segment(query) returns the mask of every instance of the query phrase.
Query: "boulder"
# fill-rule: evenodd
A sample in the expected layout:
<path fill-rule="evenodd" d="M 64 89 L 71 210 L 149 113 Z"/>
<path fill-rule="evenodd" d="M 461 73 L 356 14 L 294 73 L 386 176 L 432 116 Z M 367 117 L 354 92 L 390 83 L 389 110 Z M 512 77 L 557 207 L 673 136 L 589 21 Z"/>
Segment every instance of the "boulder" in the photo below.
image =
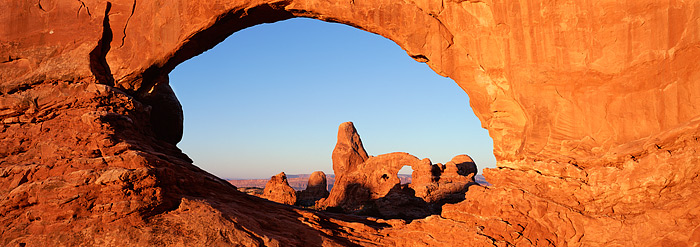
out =
<path fill-rule="evenodd" d="M 317 200 L 328 197 L 329 193 L 327 189 L 328 185 L 326 175 L 323 171 L 314 171 L 310 176 L 306 188 L 298 193 L 297 200 L 297 204 L 301 206 L 314 206 Z"/>
<path fill-rule="evenodd" d="M 284 204 L 290 205 L 294 205 L 297 200 L 296 191 L 288 184 L 286 174 L 283 172 L 271 177 L 264 188 L 262 197 L 272 201 Z"/>
<path fill-rule="evenodd" d="M 441 180 L 452 179 L 462 179 L 466 177 L 470 177 L 472 182 L 474 176 L 478 171 L 475 163 L 470 156 L 464 154 L 453 157 L 451 161 L 446 163 L 441 174 Z"/>

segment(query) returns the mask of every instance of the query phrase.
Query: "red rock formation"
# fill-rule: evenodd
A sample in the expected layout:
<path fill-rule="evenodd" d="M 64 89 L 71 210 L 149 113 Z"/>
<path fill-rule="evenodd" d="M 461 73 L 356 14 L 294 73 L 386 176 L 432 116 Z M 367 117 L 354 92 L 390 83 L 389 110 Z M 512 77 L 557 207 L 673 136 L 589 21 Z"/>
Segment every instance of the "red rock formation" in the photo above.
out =
<path fill-rule="evenodd" d="M 297 205 L 308 206 L 314 206 L 317 201 L 321 199 L 329 196 L 329 192 L 327 189 L 328 185 L 326 175 L 323 171 L 314 171 L 309 177 L 308 182 L 306 188 L 298 193 L 297 200 Z"/>
<path fill-rule="evenodd" d="M 305 191 L 309 191 L 310 193 L 319 195 L 323 196 L 327 196 L 328 192 L 327 188 L 328 184 L 327 183 L 327 178 L 326 174 L 322 171 L 314 171 L 309 177 L 307 185 Z"/>
<path fill-rule="evenodd" d="M 336 145 L 332 154 L 333 167 L 335 178 L 334 188 L 339 184 L 348 184 L 349 179 L 344 175 L 348 172 L 356 170 L 359 165 L 369 158 L 363 146 L 359 135 L 352 122 L 345 122 L 340 125 L 339 128 Z M 319 207 L 324 208 L 330 206 L 337 206 L 338 202 L 343 200 L 344 193 L 330 193 L 328 198 L 319 200 L 317 204 Z M 340 173 L 336 172 L 338 171 L 343 171 Z"/>
<path fill-rule="evenodd" d="M 364 203 L 370 200 L 375 200 L 386 196 L 395 186 L 400 185 L 400 181 L 397 175 L 398 171 L 404 166 L 409 165 L 409 166 L 430 165 L 430 161 L 427 158 L 422 161 L 415 157 L 407 153 L 396 152 L 396 153 L 385 154 L 374 157 L 370 157 L 367 161 L 357 164 L 349 164 L 348 170 L 333 170 L 338 178 L 329 196 L 326 200 L 319 201 L 320 207 L 341 207 L 347 212 L 357 211 L 364 207 Z"/>
<path fill-rule="evenodd" d="M 347 146 L 359 147 L 362 153 L 366 153 L 362 147 L 359 135 L 350 121 L 340 125 L 336 148 L 333 154 L 334 162 L 343 162 L 339 165 L 334 164 L 334 172 L 338 178 L 328 198 L 318 202 L 317 207 L 327 209 L 337 207 L 347 212 L 390 218 L 403 218 L 410 219 L 421 218 L 439 211 L 439 206 L 447 202 L 456 202 L 464 199 L 464 194 L 469 186 L 475 185 L 474 176 L 477 171 L 475 164 L 468 155 L 459 155 L 445 165 L 433 165 L 428 158 L 421 160 L 407 153 L 398 152 L 369 157 L 364 162 L 360 159 L 355 159 L 349 162 L 347 157 L 359 152 L 347 152 Z M 402 186 L 397 172 L 405 166 L 413 167 L 412 182 L 409 186 Z M 427 203 L 438 203 L 438 205 L 432 205 Z M 351 145 L 357 142 L 361 145 Z"/>
<path fill-rule="evenodd" d="M 700 28 L 697 1 L 538 1 L 489 0 L 479 1 L 323 1 L 315 0 L 261 1 L 32 1 L 2 0 L 0 18 L 0 206 L 1 245 L 197 245 L 228 243 L 244 245 L 370 245 L 459 244 L 479 246 L 486 244 L 615 246 L 666 245 L 694 245 L 700 242 L 700 200 L 692 196 L 700 192 L 700 122 L 700 62 Z M 472 108 L 493 139 L 499 168 L 483 171 L 492 187 L 469 190 L 465 201 L 445 207 L 441 215 L 403 225 L 392 221 L 357 223 L 271 204 L 236 192 L 235 188 L 199 169 L 173 145 L 182 133 L 181 110 L 168 85 L 168 73 L 178 64 L 210 48 L 234 32 L 261 23 L 294 17 L 307 17 L 347 24 L 392 39 L 416 60 L 425 62 L 440 75 L 448 76 L 469 94 Z"/>
<path fill-rule="evenodd" d="M 440 181 L 449 180 L 463 180 L 465 176 L 472 175 L 470 180 L 473 182 L 474 181 L 473 176 L 478 172 L 477 167 L 475 163 L 470 156 L 466 155 L 459 155 L 454 157 L 453 157 L 451 161 L 445 164 L 440 177 Z"/>
<path fill-rule="evenodd" d="M 296 203 L 297 199 L 296 191 L 290 186 L 287 181 L 286 174 L 283 172 L 271 177 L 271 178 L 266 184 L 265 188 L 264 188 L 262 197 L 272 201 L 280 203 L 289 205 L 293 205 Z"/>
<path fill-rule="evenodd" d="M 448 202 L 452 203 L 464 200 L 464 194 L 470 186 L 477 184 L 474 178 L 477 172 L 476 163 L 467 155 L 458 155 L 444 165 L 441 164 L 433 165 L 431 172 L 426 174 L 432 174 L 430 183 L 413 183 L 409 186 L 415 190 L 415 195 L 430 203 L 436 203 L 443 204 Z M 415 176 L 420 176 L 420 172 L 414 171 Z"/>

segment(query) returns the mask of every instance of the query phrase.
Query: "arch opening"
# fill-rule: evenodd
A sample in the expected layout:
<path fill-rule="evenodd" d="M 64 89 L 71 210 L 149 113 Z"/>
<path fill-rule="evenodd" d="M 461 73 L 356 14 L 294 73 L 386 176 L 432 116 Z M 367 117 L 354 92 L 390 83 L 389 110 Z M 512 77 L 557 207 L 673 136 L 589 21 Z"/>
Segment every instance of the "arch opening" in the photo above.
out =
<path fill-rule="evenodd" d="M 480 153 L 485 166 L 493 166 L 495 162 L 491 148 L 476 152 L 482 143 L 463 141 L 480 139 L 492 146 L 490 139 L 470 109 L 466 95 L 451 79 L 441 77 L 424 65 L 414 61 L 394 43 L 382 37 L 344 25 L 305 18 L 295 18 L 277 23 L 256 26 L 236 33 L 216 48 L 184 63 L 170 74 L 170 81 L 185 110 L 185 137 L 179 145 L 200 167 L 225 179 L 263 179 L 283 171 L 289 174 L 307 174 L 318 169 L 332 175 L 330 156 L 335 140 L 335 129 L 339 123 L 351 120 L 362 126 L 367 145 L 379 154 L 405 150 L 417 156 L 446 161 L 455 155 L 467 152 Z M 256 172 L 246 171 L 250 166 L 260 170 Z M 474 134 L 463 129 L 477 130 Z"/>
<path fill-rule="evenodd" d="M 402 185 L 406 185 L 411 184 L 413 176 L 413 171 L 414 171 L 412 167 L 408 165 L 405 165 L 399 170 L 397 175 L 399 178 L 401 186 Z"/>

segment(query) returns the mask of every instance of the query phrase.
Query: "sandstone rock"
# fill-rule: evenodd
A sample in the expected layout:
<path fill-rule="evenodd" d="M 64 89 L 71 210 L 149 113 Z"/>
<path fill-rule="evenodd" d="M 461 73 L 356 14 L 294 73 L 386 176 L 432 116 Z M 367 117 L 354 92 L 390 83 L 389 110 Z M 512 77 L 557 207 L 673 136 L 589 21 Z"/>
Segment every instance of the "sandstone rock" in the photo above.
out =
<path fill-rule="evenodd" d="M 406 185 L 397 185 L 385 195 L 375 200 L 371 201 L 371 204 L 367 203 L 371 208 L 364 209 L 361 213 L 389 219 L 401 219 L 409 221 L 416 219 L 424 218 L 430 215 L 438 214 L 440 211 L 440 205 L 432 204 L 427 202 L 422 198 L 416 197 L 415 191 Z"/>
<path fill-rule="evenodd" d="M 247 245 L 335 245 L 446 246 L 461 245 L 654 246 L 697 245 L 700 200 L 692 196 L 700 192 L 700 123 L 700 62 L 700 27 L 696 1 L 493 1 L 337 1 L 301 0 L 279 1 L 92 1 L 30 1 L 0 0 L 0 62 L 0 230 L 0 245 L 52 246 L 57 245 Z M 238 193 L 234 187 L 198 168 L 174 144 L 181 134 L 181 113 L 166 86 L 168 73 L 178 64 L 210 48 L 240 29 L 294 17 L 306 17 L 346 24 L 392 39 L 413 58 L 425 63 L 440 75 L 451 77 L 470 97 L 470 105 L 492 138 L 499 168 L 483 171 L 492 187 L 470 187 L 463 202 L 445 205 L 441 215 L 402 224 L 292 209 Z M 366 162 L 358 145 L 344 164 Z M 107 172 L 105 183 L 93 183 Z M 134 175 L 118 175 L 121 171 L 135 171 Z M 437 178 L 426 174 L 421 181 Z"/>
<path fill-rule="evenodd" d="M 340 125 L 338 131 L 337 142 L 332 155 L 333 168 L 335 176 L 334 188 L 339 184 L 346 184 L 351 180 L 344 175 L 356 170 L 359 165 L 369 158 L 363 146 L 359 135 L 352 122 L 345 122 Z M 337 206 L 339 202 L 343 200 L 344 193 L 332 193 L 332 189 L 328 198 L 319 200 L 317 203 L 317 207 L 324 208 Z M 362 191 L 364 190 L 358 187 L 358 191 Z"/>
<path fill-rule="evenodd" d="M 314 194 L 324 195 L 328 193 L 327 187 L 327 185 L 328 187 L 326 174 L 322 171 L 314 171 L 310 176 L 308 180 L 307 186 L 305 190 L 310 192 Z"/>
<path fill-rule="evenodd" d="M 297 191 L 302 191 L 307 187 L 311 174 L 297 174 L 293 175 L 287 175 L 287 180 L 290 186 Z M 269 179 L 231 179 L 226 181 L 237 187 L 256 187 L 263 188 Z M 329 189 L 335 181 L 333 174 L 325 176 L 327 177 L 327 182 Z"/>
<path fill-rule="evenodd" d="M 454 157 L 451 161 L 446 163 L 444 166 L 443 172 L 441 174 L 441 180 L 457 178 L 458 179 L 462 178 L 466 176 L 470 176 L 473 182 L 473 177 L 478 171 L 475 163 L 472 158 L 467 155 L 459 155 Z"/>
<path fill-rule="evenodd" d="M 337 142 L 332 154 L 333 167 L 334 171 L 352 171 L 360 164 L 366 161 L 369 157 L 363 146 L 359 135 L 352 122 L 345 122 L 340 125 L 337 138 Z M 336 180 L 343 180 L 342 175 L 336 174 Z"/>
<path fill-rule="evenodd" d="M 451 161 L 443 165 L 441 164 L 435 165 L 432 172 L 434 180 L 430 183 L 418 183 L 409 185 L 415 190 L 417 196 L 423 198 L 426 202 L 435 203 L 439 205 L 458 202 L 464 200 L 464 194 L 470 186 L 477 184 L 474 178 L 477 172 L 476 163 L 467 155 L 456 155 Z"/>
<path fill-rule="evenodd" d="M 325 172 L 319 171 L 314 171 L 310 176 L 306 188 L 298 193 L 297 200 L 297 204 L 303 206 L 314 206 L 317 201 L 323 198 L 328 197 L 329 193 L 327 189 L 328 186 Z"/>
<path fill-rule="evenodd" d="M 425 165 L 429 165 L 430 161 L 426 159 L 422 161 L 415 157 L 407 153 L 400 153 L 398 152 L 371 157 L 365 162 L 348 167 L 348 171 L 334 170 L 337 178 L 329 197 L 325 200 L 319 201 L 320 208 L 335 207 L 340 207 L 346 212 L 362 213 L 373 210 L 369 208 L 372 201 L 386 196 L 391 190 L 400 185 L 400 181 L 397 175 L 398 172 L 404 165 L 417 166 L 421 164 Z"/>
<path fill-rule="evenodd" d="M 283 172 L 271 177 L 271 178 L 267 183 L 264 189 L 263 198 L 276 202 L 289 205 L 293 205 L 296 203 L 297 199 L 296 191 L 290 186 L 287 181 L 286 174 Z"/>
<path fill-rule="evenodd" d="M 448 165 L 449 170 L 432 164 L 428 158 L 421 160 L 407 153 L 397 152 L 370 157 L 363 162 L 344 162 L 348 159 L 339 159 L 343 164 L 338 166 L 334 165 L 334 172 L 338 178 L 328 198 L 318 202 L 317 207 L 333 210 L 337 208 L 344 212 L 387 218 L 399 217 L 405 219 L 411 219 L 422 218 L 440 211 L 439 207 L 446 202 L 456 202 L 464 198 L 464 194 L 469 186 L 476 185 L 474 178 L 476 166 L 469 156 L 465 155 L 456 156 Z M 348 147 L 347 143 L 362 143 L 356 130 L 349 121 L 340 125 L 338 137 L 345 140 L 338 139 L 338 143 Z M 402 186 L 397 172 L 405 166 L 413 167 L 412 182 L 409 186 Z M 344 157 L 348 149 L 335 149 L 332 157 Z M 446 177 L 442 178 L 443 170 L 447 170 Z"/>

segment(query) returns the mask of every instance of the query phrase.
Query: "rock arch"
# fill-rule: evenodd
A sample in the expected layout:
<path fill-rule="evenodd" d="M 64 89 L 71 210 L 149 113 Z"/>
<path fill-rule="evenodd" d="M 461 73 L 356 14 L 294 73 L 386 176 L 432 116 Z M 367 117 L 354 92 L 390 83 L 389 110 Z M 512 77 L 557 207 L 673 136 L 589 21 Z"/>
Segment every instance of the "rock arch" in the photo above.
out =
<path fill-rule="evenodd" d="M 396 152 L 372 156 L 367 155 L 359 135 L 352 122 L 344 122 L 339 127 L 337 143 L 333 152 L 333 166 L 336 179 L 334 186 L 328 197 L 319 201 L 316 206 L 323 209 L 342 210 L 343 212 L 369 215 L 386 218 L 391 218 L 401 214 L 402 218 L 410 220 L 425 217 L 439 212 L 439 207 L 448 202 L 455 203 L 464 200 L 464 194 L 470 186 L 476 185 L 474 178 L 477 172 L 476 165 L 468 155 L 458 155 L 446 164 L 433 164 L 428 158 L 420 159 L 410 154 L 403 152 Z M 411 185 L 401 184 L 398 173 L 406 165 L 413 169 Z M 391 209 L 382 209 L 386 207 Z"/>
<path fill-rule="evenodd" d="M 696 178 L 700 172 L 698 152 L 700 89 L 698 3 L 673 1 L 528 2 L 509 0 L 467 1 L 328 1 L 306 0 L 272 1 L 36 1 L 0 0 L 0 50 L 0 140 L 1 192 L 0 212 L 4 229 L 2 243 L 39 243 L 66 237 L 80 243 L 107 243 L 113 239 L 91 237 L 104 232 L 133 243 L 163 243 L 185 240 L 157 226 L 166 225 L 196 229 L 205 235 L 215 230 L 182 219 L 200 213 L 233 238 L 216 238 L 223 243 L 255 244 L 348 243 L 426 241 L 402 235 L 401 230 L 432 230 L 412 224 L 349 233 L 332 227 L 330 236 L 310 226 L 323 227 L 310 213 L 267 204 L 236 194 L 230 186 L 198 169 L 174 146 L 181 132 L 181 111 L 167 84 L 167 73 L 177 64 L 209 48 L 237 30 L 260 23 L 295 17 L 309 17 L 351 25 L 392 39 L 416 60 L 425 62 L 439 74 L 453 78 L 470 96 L 472 108 L 492 136 L 499 169 L 485 171 L 492 188 L 468 191 L 466 202 L 444 207 L 441 217 L 426 219 L 421 225 L 477 225 L 481 227 L 452 234 L 462 243 L 491 243 L 577 245 L 693 244 L 698 242 L 700 201 L 689 196 L 700 191 Z M 302 230 L 290 233 L 259 212 L 241 215 L 238 209 L 261 207 L 279 213 L 280 220 Z M 123 223 L 120 227 L 91 225 L 104 221 Z M 317 225 L 296 219 L 302 215 Z M 71 210 L 56 212 L 57 205 Z"/>

